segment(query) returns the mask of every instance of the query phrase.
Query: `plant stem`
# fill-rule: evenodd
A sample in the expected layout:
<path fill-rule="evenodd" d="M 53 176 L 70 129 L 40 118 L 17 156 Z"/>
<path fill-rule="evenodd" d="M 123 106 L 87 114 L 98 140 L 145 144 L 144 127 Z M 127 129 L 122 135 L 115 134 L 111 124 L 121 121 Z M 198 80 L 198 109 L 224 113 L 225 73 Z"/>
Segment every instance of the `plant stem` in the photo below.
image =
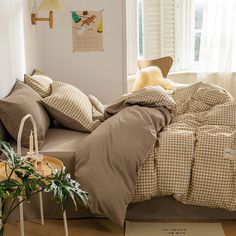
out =
<path fill-rule="evenodd" d="M 9 177 L 8 175 L 8 179 L 9 181 L 12 175 L 15 170 L 15 168 L 11 169 L 11 171 Z M 6 173 L 7 175 L 7 170 Z M 5 164 L 5 166 L 6 166 L 6 165 Z"/>
<path fill-rule="evenodd" d="M 5 225 L 7 222 L 9 217 L 16 208 L 22 203 L 27 199 L 25 199 L 24 198 L 16 204 L 15 203 L 17 199 L 14 199 L 14 200 L 11 205 L 6 215 L 4 217 L 2 214 L 2 226 L 0 230 L 0 236 L 3 236 L 4 234 L 5 229 Z M 42 191 L 44 190 L 41 189 L 37 191 L 32 194 L 31 194 L 30 198 L 31 197 L 37 194 Z"/>
<path fill-rule="evenodd" d="M 0 236 L 3 236 L 4 235 L 5 227 L 3 224 L 0 230 Z"/>
<path fill-rule="evenodd" d="M 27 199 L 25 199 L 24 198 L 16 204 L 13 208 L 9 210 L 5 217 L 5 222 L 7 222 L 8 218 L 15 209 L 22 203 Z M 31 194 L 30 198 L 40 192 L 44 190 L 40 190 L 38 191 L 37 191 L 32 194 Z"/>
<path fill-rule="evenodd" d="M 11 211 L 13 207 L 14 206 L 17 199 L 17 198 L 13 200 L 10 207 L 8 211 L 8 213 L 11 212 L 13 211 Z M 8 214 L 10 215 L 12 213 Z M 5 216 L 5 218 L 6 218 L 6 217 Z"/>

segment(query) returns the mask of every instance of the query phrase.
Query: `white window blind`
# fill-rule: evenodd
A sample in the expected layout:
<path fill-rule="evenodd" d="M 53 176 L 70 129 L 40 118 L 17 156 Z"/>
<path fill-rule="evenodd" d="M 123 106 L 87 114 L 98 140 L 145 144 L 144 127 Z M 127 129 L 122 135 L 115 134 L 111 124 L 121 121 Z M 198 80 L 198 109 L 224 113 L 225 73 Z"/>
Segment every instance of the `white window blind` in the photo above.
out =
<path fill-rule="evenodd" d="M 175 60 L 175 54 L 176 50 L 175 43 L 175 0 L 143 0 L 143 14 L 144 18 L 143 22 L 144 32 L 144 58 L 150 59 L 163 57 L 164 56 L 171 56 Z"/>

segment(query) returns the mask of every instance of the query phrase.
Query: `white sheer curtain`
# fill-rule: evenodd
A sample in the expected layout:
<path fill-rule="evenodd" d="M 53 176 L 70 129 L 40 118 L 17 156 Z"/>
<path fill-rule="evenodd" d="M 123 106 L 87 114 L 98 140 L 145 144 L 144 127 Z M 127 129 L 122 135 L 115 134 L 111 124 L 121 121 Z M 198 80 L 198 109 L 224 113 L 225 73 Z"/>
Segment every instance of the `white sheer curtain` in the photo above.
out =
<path fill-rule="evenodd" d="M 199 64 L 199 78 L 210 82 L 218 84 L 226 89 L 236 98 L 236 29 L 236 0 L 206 0 L 205 3 L 203 19 L 203 29 L 201 39 L 200 53 Z"/>

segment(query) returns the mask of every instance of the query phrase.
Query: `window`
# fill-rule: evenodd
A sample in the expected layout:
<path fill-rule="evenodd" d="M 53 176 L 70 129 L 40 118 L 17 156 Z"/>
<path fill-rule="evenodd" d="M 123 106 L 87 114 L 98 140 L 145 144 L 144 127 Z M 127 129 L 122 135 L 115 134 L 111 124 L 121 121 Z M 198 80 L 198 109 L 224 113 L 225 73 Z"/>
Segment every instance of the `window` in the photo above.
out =
<path fill-rule="evenodd" d="M 144 54 L 144 47 L 143 49 L 144 44 L 144 40 L 143 23 L 143 0 L 137 0 L 138 2 L 137 8 L 138 24 L 138 58 L 143 58 Z"/>
<path fill-rule="evenodd" d="M 195 14 L 194 31 L 194 41 L 195 39 L 194 46 L 194 61 L 197 62 L 199 61 L 200 45 L 201 41 L 202 29 L 203 18 L 204 6 L 204 1 L 206 0 L 196 0 L 195 3 Z"/>
<path fill-rule="evenodd" d="M 165 56 L 171 56 L 175 59 L 175 47 L 176 49 L 175 42 L 175 0 L 139 0 L 139 5 L 141 6 L 139 11 L 138 18 L 139 28 L 141 28 L 141 32 L 139 34 L 139 38 L 140 38 L 138 47 L 142 52 L 142 56 L 145 58 L 157 58 Z"/>
<path fill-rule="evenodd" d="M 126 10 L 128 16 L 130 11 L 136 11 L 137 35 L 136 34 L 137 51 L 133 52 L 129 51 L 128 53 L 136 53 L 135 64 L 139 58 L 157 58 L 165 56 L 171 56 L 174 58 L 175 64 L 172 70 L 194 70 L 197 66 L 199 58 L 201 38 L 204 7 L 205 0 L 136 0 L 137 6 Z M 132 42 L 127 42 L 133 45 L 135 43 L 133 39 Z"/>

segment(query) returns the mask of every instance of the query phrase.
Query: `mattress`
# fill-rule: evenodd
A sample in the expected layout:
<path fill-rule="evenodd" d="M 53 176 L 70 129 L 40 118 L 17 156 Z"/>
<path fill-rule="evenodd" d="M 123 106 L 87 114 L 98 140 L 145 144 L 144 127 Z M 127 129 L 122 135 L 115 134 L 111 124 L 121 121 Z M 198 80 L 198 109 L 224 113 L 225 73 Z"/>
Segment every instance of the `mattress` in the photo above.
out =
<path fill-rule="evenodd" d="M 74 173 L 75 159 L 75 154 L 76 150 L 85 138 L 89 135 L 88 133 L 78 132 L 66 129 L 60 128 L 50 128 L 47 133 L 45 139 L 45 141 L 40 151 L 42 154 L 50 156 L 55 157 L 62 161 L 66 167 L 67 172 L 71 174 L 73 177 Z M 23 148 L 22 149 L 22 154 L 25 155 L 28 150 L 29 149 Z M 14 140 L 10 141 L 10 142 L 14 148 L 16 148 L 16 144 Z"/>
<path fill-rule="evenodd" d="M 76 149 L 89 134 L 88 133 L 78 132 L 62 128 L 50 128 L 47 133 L 45 138 L 45 142 L 41 148 L 40 153 L 51 156 L 55 157 L 62 161 L 66 167 L 66 171 L 71 174 L 72 178 L 74 175 L 75 157 Z M 45 218 L 58 219 L 62 218 L 61 208 L 53 199 L 51 193 L 43 193 L 44 211 Z M 40 216 L 39 203 L 38 194 L 32 198 L 30 203 L 24 202 L 24 217 L 32 219 L 33 218 L 39 218 Z M 68 218 L 87 217 L 92 215 L 82 207 L 79 212 L 76 212 L 72 202 L 69 203 L 67 212 Z M 11 218 L 12 221 L 19 219 L 18 211 L 15 211 Z M 13 140 L 9 141 L 16 151 L 16 142 Z M 29 150 L 25 148 L 22 148 L 22 154 L 24 155 Z"/>

